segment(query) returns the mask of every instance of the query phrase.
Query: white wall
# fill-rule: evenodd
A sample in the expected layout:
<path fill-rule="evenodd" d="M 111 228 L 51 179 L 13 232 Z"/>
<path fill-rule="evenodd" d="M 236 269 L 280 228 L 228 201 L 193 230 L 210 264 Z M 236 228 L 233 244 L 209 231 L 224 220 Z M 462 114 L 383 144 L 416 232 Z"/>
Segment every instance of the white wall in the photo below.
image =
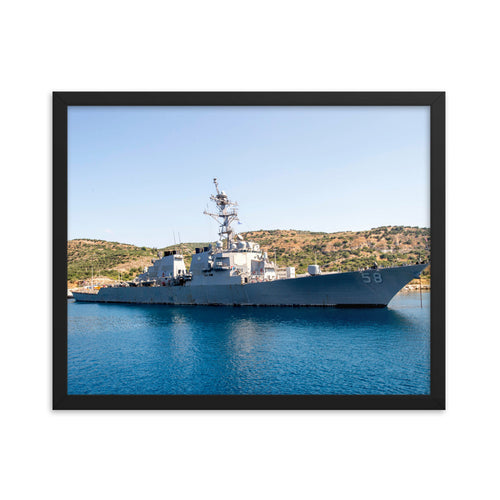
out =
<path fill-rule="evenodd" d="M 103 499 L 112 498 L 334 498 L 428 499 L 464 497 L 491 498 L 498 487 L 494 477 L 498 467 L 498 386 L 499 328 L 494 309 L 498 277 L 496 270 L 498 195 L 498 134 L 499 100 L 497 16 L 493 15 L 493 2 L 386 1 L 336 2 L 231 2 L 100 1 L 72 2 L 7 2 L 2 7 L 1 52 L 1 108 L 2 222 L 3 226 L 1 302 L 5 311 L 1 339 L 2 421 L 2 480 L 0 487 L 3 498 Z M 51 279 L 50 217 L 51 213 L 51 90 L 184 90 L 447 90 L 448 240 L 448 410 L 444 412 L 51 412 L 51 374 L 51 300 L 42 283 Z M 35 275 L 20 283 L 17 269 L 21 255 L 37 255 Z"/>

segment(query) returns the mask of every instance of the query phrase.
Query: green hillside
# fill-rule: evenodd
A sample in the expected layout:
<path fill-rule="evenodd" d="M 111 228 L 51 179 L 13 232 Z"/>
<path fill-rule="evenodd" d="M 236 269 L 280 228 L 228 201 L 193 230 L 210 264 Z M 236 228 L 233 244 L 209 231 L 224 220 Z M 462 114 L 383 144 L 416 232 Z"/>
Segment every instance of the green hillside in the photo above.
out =
<path fill-rule="evenodd" d="M 242 234 L 245 239 L 260 244 L 262 249 L 268 252 L 269 258 L 277 261 L 279 266 L 294 266 L 298 274 L 306 272 L 308 265 L 317 262 L 325 272 L 339 270 L 346 271 L 369 267 L 376 262 L 380 266 L 395 266 L 429 258 L 430 248 L 430 230 L 426 228 L 395 226 L 386 226 L 365 231 L 328 233 L 291 230 L 263 230 L 247 232 Z M 100 240 L 78 239 L 68 241 L 68 282 L 74 282 L 90 278 L 92 274 L 109 278 L 129 280 L 141 273 L 144 267 L 149 265 L 160 251 L 177 249 L 185 255 L 186 267 L 189 267 L 190 257 L 196 247 L 205 246 L 209 243 L 190 243 L 158 249 Z"/>
<path fill-rule="evenodd" d="M 162 256 L 164 250 L 178 249 L 186 256 L 194 252 L 195 247 L 207 245 L 206 243 L 189 243 L 161 248 L 138 247 L 133 245 L 101 240 L 76 239 L 68 241 L 68 282 L 74 282 L 87 279 L 93 276 L 103 276 L 115 280 L 119 279 L 128 280 L 133 278 L 142 272 L 145 266 L 151 265 L 151 260 L 156 259 L 159 252 Z"/>
<path fill-rule="evenodd" d="M 367 231 L 330 233 L 288 230 L 264 230 L 248 232 L 244 235 L 246 239 L 260 244 L 268 253 L 271 260 L 276 260 L 279 266 L 294 266 L 299 274 L 306 272 L 308 264 L 318 263 L 325 272 L 341 270 L 348 271 L 369 267 L 375 263 L 382 267 L 395 266 L 429 258 L 430 252 L 430 230 L 426 228 L 395 226 L 375 228 Z"/>

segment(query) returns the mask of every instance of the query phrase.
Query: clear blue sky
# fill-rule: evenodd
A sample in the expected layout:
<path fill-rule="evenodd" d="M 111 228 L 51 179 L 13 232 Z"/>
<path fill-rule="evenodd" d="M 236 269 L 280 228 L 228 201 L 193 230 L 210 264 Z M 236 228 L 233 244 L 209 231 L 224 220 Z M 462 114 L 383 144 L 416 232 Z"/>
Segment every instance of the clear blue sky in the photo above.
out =
<path fill-rule="evenodd" d="M 217 177 L 223 190 L 241 206 L 239 232 L 262 229 L 298 229 L 320 231 L 362 230 L 384 225 L 430 226 L 429 170 L 430 166 L 430 111 L 428 107 L 70 107 L 68 112 L 69 160 L 68 239 L 89 238 L 160 247 L 171 244 L 179 232 L 183 241 L 214 241 L 217 237 L 217 224 L 201 212 L 208 206 L 213 208 L 208 199 L 213 190 L 212 178 Z"/>

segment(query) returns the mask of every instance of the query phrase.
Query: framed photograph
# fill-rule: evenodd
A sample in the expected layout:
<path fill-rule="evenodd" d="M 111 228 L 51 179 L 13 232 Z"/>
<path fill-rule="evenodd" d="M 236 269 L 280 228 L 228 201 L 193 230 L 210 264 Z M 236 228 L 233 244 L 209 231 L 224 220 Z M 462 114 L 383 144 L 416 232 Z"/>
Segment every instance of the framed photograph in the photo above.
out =
<path fill-rule="evenodd" d="M 53 409 L 445 409 L 445 92 L 53 92 Z"/>

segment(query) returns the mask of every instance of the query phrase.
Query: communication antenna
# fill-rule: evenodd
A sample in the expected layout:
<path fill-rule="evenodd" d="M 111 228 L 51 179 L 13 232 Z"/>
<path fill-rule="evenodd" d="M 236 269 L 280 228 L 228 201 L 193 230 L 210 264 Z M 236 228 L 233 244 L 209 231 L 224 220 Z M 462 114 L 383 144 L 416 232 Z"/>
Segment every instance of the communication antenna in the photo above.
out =
<path fill-rule="evenodd" d="M 238 217 L 237 208 L 238 204 L 230 200 L 224 191 L 220 191 L 217 178 L 214 178 L 213 180 L 217 194 L 210 196 L 210 199 L 215 202 L 218 213 L 212 213 L 205 210 L 203 213 L 212 217 L 219 225 L 219 236 L 221 240 L 226 236 L 227 248 L 230 248 L 233 238 L 233 234 L 234 232 L 231 225 L 234 221 L 239 221 Z"/>

